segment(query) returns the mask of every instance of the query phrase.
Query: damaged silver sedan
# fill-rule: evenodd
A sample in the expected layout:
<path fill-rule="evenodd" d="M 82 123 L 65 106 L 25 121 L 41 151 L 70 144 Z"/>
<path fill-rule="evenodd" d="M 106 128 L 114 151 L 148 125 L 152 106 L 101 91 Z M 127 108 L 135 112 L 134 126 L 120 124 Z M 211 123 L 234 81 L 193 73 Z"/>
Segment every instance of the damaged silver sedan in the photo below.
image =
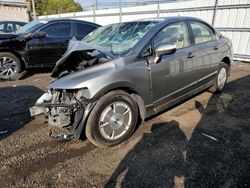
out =
<path fill-rule="evenodd" d="M 43 113 L 48 117 L 49 124 L 61 127 L 65 130 L 61 137 L 79 139 L 83 131 L 91 142 L 100 147 L 109 147 L 117 145 L 130 137 L 139 121 L 156 114 L 174 105 L 196 93 L 209 88 L 214 92 L 223 90 L 230 72 L 230 65 L 232 61 L 232 45 L 229 39 L 223 36 L 208 24 L 199 19 L 186 17 L 171 17 L 164 19 L 139 21 L 115 24 L 99 28 L 80 41 L 72 39 L 65 54 L 57 63 L 52 73 L 55 78 L 49 85 L 49 91 L 42 96 L 30 110 L 32 116 Z"/>

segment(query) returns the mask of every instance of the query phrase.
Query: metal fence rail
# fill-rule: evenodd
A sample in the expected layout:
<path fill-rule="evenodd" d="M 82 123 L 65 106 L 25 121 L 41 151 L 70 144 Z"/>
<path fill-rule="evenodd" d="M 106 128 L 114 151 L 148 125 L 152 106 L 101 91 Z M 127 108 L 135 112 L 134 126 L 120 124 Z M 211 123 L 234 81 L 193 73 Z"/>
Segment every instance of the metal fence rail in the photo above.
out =
<path fill-rule="evenodd" d="M 64 14 L 50 15 L 44 16 L 40 16 L 39 19 L 48 18 L 72 18 L 95 22 L 102 25 L 105 25 L 113 23 L 136 20 L 140 19 L 151 18 L 174 16 L 192 16 L 200 18 L 215 26 L 222 34 L 228 37 L 232 40 L 234 48 L 235 59 L 246 61 L 250 61 L 250 0 L 240 0 L 236 1 L 232 0 L 231 1 L 227 0 L 192 0 L 188 1 L 180 1 L 168 3 L 162 3 L 132 7 L 121 7 L 112 9 L 98 10 L 93 9 L 92 11 L 70 13 Z"/>

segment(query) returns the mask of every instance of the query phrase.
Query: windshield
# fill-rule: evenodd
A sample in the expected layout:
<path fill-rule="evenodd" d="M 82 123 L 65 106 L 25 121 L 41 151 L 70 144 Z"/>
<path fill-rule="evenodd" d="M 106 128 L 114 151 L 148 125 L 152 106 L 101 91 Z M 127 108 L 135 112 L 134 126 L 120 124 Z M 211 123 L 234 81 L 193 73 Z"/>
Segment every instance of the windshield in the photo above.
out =
<path fill-rule="evenodd" d="M 145 21 L 143 22 L 135 22 L 123 23 L 115 24 L 103 27 L 101 27 L 97 29 L 88 35 L 83 39 L 84 42 L 89 43 L 96 46 L 108 48 L 111 52 L 118 55 L 119 54 L 123 54 L 125 53 L 135 46 L 138 41 L 158 22 L 149 21 Z"/>
<path fill-rule="evenodd" d="M 25 25 L 18 30 L 17 29 L 16 34 L 28 33 L 33 31 L 37 28 L 47 23 L 49 21 L 39 20 L 35 20 Z"/>

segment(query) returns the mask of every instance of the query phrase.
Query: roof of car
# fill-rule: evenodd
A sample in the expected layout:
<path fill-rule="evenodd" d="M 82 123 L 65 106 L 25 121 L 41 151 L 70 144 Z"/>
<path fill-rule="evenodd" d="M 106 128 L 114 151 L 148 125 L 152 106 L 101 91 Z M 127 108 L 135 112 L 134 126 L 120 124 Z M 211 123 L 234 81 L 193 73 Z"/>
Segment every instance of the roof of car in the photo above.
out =
<path fill-rule="evenodd" d="M 98 26 L 100 26 L 100 25 L 95 23 L 82 20 L 79 20 L 67 18 L 44 18 L 46 19 L 41 19 L 41 21 L 55 22 L 55 21 L 59 22 L 57 21 L 74 21 L 79 22 L 86 23 Z"/>
<path fill-rule="evenodd" d="M 190 19 L 201 20 L 199 19 L 194 17 L 180 16 L 170 16 L 168 17 L 162 17 L 156 18 L 152 18 L 137 20 L 135 21 L 151 21 L 160 22 L 170 20 L 181 20 Z"/>
<path fill-rule="evenodd" d="M 12 20 L 8 21 L 4 20 L 6 21 L 0 21 L 0 23 L 21 23 L 26 24 L 28 22 L 20 21 L 14 21 Z"/>

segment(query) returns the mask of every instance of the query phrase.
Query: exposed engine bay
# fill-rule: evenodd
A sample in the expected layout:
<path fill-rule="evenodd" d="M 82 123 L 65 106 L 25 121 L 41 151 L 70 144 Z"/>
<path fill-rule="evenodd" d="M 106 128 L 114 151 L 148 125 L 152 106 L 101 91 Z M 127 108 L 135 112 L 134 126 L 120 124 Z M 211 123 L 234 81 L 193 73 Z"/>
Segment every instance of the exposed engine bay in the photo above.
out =
<path fill-rule="evenodd" d="M 82 70 L 91 66 L 98 64 L 104 63 L 110 61 L 110 57 L 109 59 L 104 53 L 97 50 L 92 50 L 86 51 L 88 50 L 84 51 L 78 51 L 71 53 L 71 54 L 64 63 L 54 69 L 52 73 L 52 77 L 60 78 L 72 72 L 79 71 L 77 70 Z"/>
<path fill-rule="evenodd" d="M 73 38 L 69 43 L 68 48 L 64 55 L 63 55 L 61 59 L 58 60 L 55 67 L 52 72 L 51 76 L 55 78 L 60 78 L 72 72 L 78 71 L 94 65 L 104 63 L 110 61 L 113 57 L 112 53 L 110 53 L 106 48 L 96 47 L 98 46 L 93 46 L 83 42 L 84 41 L 77 41 L 77 40 Z"/>

